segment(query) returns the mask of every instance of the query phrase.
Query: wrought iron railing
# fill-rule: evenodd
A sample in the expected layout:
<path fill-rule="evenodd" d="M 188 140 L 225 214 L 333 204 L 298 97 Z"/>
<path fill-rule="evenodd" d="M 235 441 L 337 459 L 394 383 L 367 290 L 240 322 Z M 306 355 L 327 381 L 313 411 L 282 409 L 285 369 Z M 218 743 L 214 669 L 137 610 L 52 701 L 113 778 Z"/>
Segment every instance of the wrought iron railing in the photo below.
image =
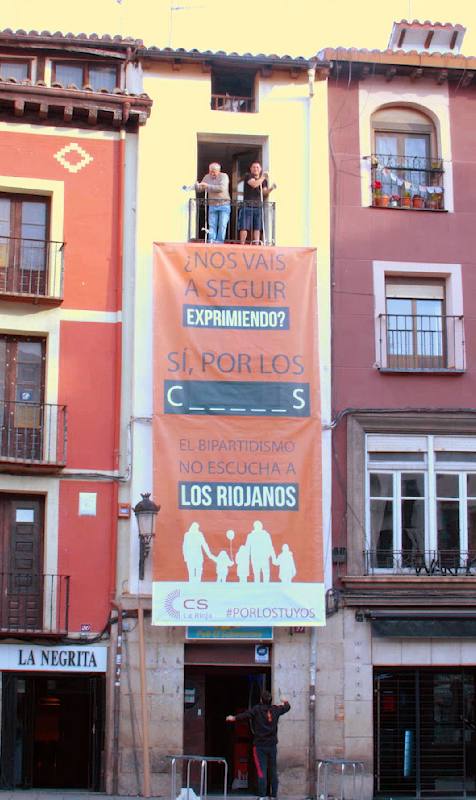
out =
<path fill-rule="evenodd" d="M 455 549 L 444 549 L 424 551 L 410 550 L 393 551 L 385 549 L 364 551 L 364 566 L 365 574 L 369 575 L 383 571 L 395 574 L 415 574 L 419 576 L 462 576 L 467 575 L 476 576 L 476 550 L 466 551 Z"/>
<path fill-rule="evenodd" d="M 0 461 L 9 461 L 61 466 L 66 463 L 67 425 L 66 406 L 42 403 L 28 402 L 0 401 Z"/>
<path fill-rule="evenodd" d="M 254 98 L 249 96 L 240 96 L 225 94 L 212 94 L 211 99 L 211 106 L 212 110 L 226 111 L 242 113 L 250 113 L 254 112 Z"/>
<path fill-rule="evenodd" d="M 63 259 L 64 243 L 60 242 L 0 236 L 0 294 L 53 298 L 59 300 L 63 298 Z"/>
<path fill-rule="evenodd" d="M 431 315 L 383 314 L 378 317 L 379 331 L 379 368 L 397 371 L 436 371 L 434 370 L 460 371 L 465 369 L 464 317 L 460 315 Z"/>
<path fill-rule="evenodd" d="M 202 197 L 191 197 L 189 201 L 188 228 L 188 241 L 206 241 L 210 240 L 209 210 L 214 205 Z M 265 202 L 258 208 L 260 235 L 260 244 L 275 245 L 276 222 L 275 218 L 276 214 L 275 202 Z M 248 212 L 251 207 L 246 206 L 241 202 L 232 202 L 230 218 L 226 230 L 225 242 L 232 243 L 239 243 L 239 231 L 243 223 L 242 213 L 244 207 Z M 245 220 L 256 224 L 249 213 L 245 215 Z M 248 228 L 248 233 L 246 241 L 249 245 L 252 233 Z"/>
<path fill-rule="evenodd" d="M 0 573 L 0 633 L 67 634 L 69 627 L 70 581 L 70 576 L 65 575 L 28 573 L 26 570 L 19 572 L 8 572 Z"/>
<path fill-rule="evenodd" d="M 384 154 L 373 154 L 371 160 L 372 205 L 378 207 L 400 208 L 441 211 L 445 209 L 443 174 L 444 176 L 443 161 L 437 158 L 427 158 L 419 156 L 399 156 Z"/>

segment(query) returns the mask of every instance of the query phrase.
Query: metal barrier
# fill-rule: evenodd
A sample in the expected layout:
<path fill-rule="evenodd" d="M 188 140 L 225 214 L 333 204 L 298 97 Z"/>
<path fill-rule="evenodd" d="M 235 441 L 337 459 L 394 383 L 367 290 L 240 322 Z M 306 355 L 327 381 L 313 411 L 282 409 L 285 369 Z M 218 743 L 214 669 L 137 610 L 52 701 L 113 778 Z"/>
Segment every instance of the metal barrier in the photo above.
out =
<path fill-rule="evenodd" d="M 177 796 L 177 762 L 187 763 L 187 771 L 186 798 L 183 800 L 189 800 L 191 768 L 193 763 L 200 763 L 200 800 L 207 798 L 207 776 L 209 763 L 220 763 L 224 765 L 223 800 L 227 799 L 228 771 L 228 765 L 226 759 L 219 757 L 209 757 L 197 755 L 175 755 L 167 757 L 171 759 L 171 800 L 176 800 Z"/>
<path fill-rule="evenodd" d="M 328 800 L 329 797 L 335 797 L 339 796 L 340 800 L 344 800 L 345 795 L 344 788 L 346 773 L 349 780 L 352 784 L 352 800 L 362 800 L 363 792 L 364 765 L 362 761 L 349 760 L 345 759 L 330 758 L 318 761 L 317 774 L 317 785 L 316 790 L 317 796 L 317 800 Z M 333 774 L 340 785 L 336 786 L 338 790 L 331 795 L 329 792 L 329 780 Z"/>

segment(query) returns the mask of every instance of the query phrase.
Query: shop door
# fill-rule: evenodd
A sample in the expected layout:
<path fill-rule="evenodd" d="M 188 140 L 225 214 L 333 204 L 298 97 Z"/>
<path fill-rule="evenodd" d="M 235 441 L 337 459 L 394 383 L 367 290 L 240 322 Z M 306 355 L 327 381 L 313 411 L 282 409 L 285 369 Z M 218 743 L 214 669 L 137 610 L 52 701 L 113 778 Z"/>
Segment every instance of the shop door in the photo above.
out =
<path fill-rule="evenodd" d="M 0 627 L 8 631 L 37 631 L 42 629 L 43 599 L 42 557 L 43 551 L 43 523 L 44 501 L 42 497 L 35 496 L 0 494 L 0 550 L 2 562 L 2 570 L 0 574 L 1 584 Z"/>
<path fill-rule="evenodd" d="M 100 791 L 102 787 L 101 767 L 104 738 L 104 676 L 65 675 L 61 673 L 30 675 L 23 673 L 2 673 L 2 723 L 0 773 L 0 784 L 3 788 L 73 789 L 77 790 Z"/>
<path fill-rule="evenodd" d="M 396 795 L 420 798 L 441 797 L 476 798 L 476 670 L 472 668 L 456 668 L 423 669 L 377 670 L 374 677 L 375 759 L 375 790 L 377 795 L 392 797 Z"/>
<path fill-rule="evenodd" d="M 229 768 L 229 780 L 228 791 L 233 792 L 256 793 L 257 785 L 252 752 L 252 736 L 248 722 L 230 724 L 225 721 L 226 715 L 238 713 L 258 703 L 261 691 L 265 688 L 270 688 L 271 670 L 256 667 L 232 666 L 227 667 L 213 666 L 187 667 L 185 672 L 184 723 L 184 753 L 226 758 Z M 223 792 L 223 768 L 210 763 L 208 774 L 208 787 L 210 791 Z M 199 769 L 192 773 L 193 789 L 199 790 Z"/>

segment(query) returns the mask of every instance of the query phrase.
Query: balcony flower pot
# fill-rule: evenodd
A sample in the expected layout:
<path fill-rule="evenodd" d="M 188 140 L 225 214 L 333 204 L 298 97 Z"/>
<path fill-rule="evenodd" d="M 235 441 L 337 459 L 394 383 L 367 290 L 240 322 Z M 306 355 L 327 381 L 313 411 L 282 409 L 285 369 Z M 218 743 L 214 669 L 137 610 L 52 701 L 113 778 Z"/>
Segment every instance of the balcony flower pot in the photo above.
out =
<path fill-rule="evenodd" d="M 412 199 L 410 193 L 405 193 L 402 199 L 401 203 L 402 207 L 409 208 L 411 207 L 412 203 Z"/>
<path fill-rule="evenodd" d="M 413 208 L 417 208 L 419 209 L 424 207 L 424 202 L 423 198 L 419 195 L 414 195 L 412 199 L 412 204 Z"/>
<path fill-rule="evenodd" d="M 399 195 L 394 194 L 390 197 L 389 204 L 390 207 L 400 207 L 401 203 L 401 199 Z"/>
<path fill-rule="evenodd" d="M 440 208 L 440 195 L 436 193 L 428 195 L 430 196 L 427 202 L 427 206 L 429 209 L 436 210 Z"/>
<path fill-rule="evenodd" d="M 389 202 L 389 196 L 382 193 L 382 184 L 380 180 L 375 180 L 372 185 L 372 205 L 379 207 L 387 207 Z"/>

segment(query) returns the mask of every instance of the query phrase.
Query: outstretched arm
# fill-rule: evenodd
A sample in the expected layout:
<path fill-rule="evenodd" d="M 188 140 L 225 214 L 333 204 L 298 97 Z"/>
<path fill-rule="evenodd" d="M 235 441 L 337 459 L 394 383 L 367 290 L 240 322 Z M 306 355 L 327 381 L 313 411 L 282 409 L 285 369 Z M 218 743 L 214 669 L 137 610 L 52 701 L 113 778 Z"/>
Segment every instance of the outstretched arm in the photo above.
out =
<path fill-rule="evenodd" d="M 274 183 L 267 187 L 263 187 L 263 196 L 266 197 L 275 189 L 276 189 L 276 184 Z"/>

